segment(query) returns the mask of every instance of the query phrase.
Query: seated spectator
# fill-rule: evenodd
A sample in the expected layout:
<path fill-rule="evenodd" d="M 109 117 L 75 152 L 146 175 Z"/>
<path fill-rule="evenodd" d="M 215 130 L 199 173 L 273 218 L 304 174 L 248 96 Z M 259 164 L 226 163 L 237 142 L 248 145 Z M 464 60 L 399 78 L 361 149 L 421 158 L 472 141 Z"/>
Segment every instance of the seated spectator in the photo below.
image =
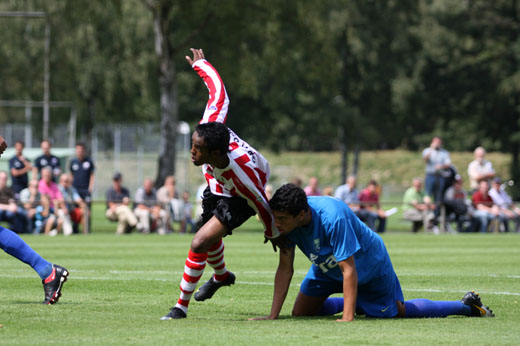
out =
<path fill-rule="evenodd" d="M 14 193 L 7 185 L 8 174 L 4 171 L 0 171 L 0 221 L 7 221 L 11 230 L 17 233 L 25 233 L 29 231 L 29 224 L 27 219 L 27 215 L 24 209 L 18 206 L 16 202 Z"/>
<path fill-rule="evenodd" d="M 330 186 L 326 186 L 323 190 L 323 196 L 328 196 L 332 197 L 333 195 L 334 189 Z"/>
<path fill-rule="evenodd" d="M 488 185 L 495 175 L 495 172 L 492 166 L 491 162 L 485 159 L 486 152 L 483 147 L 477 147 L 474 151 L 474 159 L 468 166 L 468 173 L 470 181 L 470 186 L 472 191 L 476 191 L 479 187 L 480 181 L 487 181 Z"/>
<path fill-rule="evenodd" d="M 444 205 L 446 209 L 446 214 L 448 221 L 452 220 L 457 222 L 457 228 L 458 232 L 471 232 L 476 231 L 477 226 L 477 222 L 472 216 L 474 209 L 469 199 L 466 191 L 463 187 L 463 181 L 461 176 L 457 175 L 453 184 L 446 191 L 444 197 Z"/>
<path fill-rule="evenodd" d="M 138 219 L 137 228 L 140 233 L 150 233 L 156 229 L 159 234 L 166 234 L 166 230 L 167 220 L 166 221 L 167 214 L 165 210 L 161 208 L 161 206 L 158 202 L 155 188 L 153 188 L 153 183 L 151 179 L 145 179 L 142 187 L 137 190 L 135 197 L 135 204 L 134 213 Z"/>
<path fill-rule="evenodd" d="M 369 228 L 376 232 L 381 233 L 385 232 L 386 222 L 386 216 L 384 210 L 381 209 L 379 203 L 379 195 L 377 191 L 378 185 L 375 180 L 371 180 L 366 188 L 359 194 L 358 198 L 360 203 L 360 207 L 358 216 L 362 221 L 366 223 Z M 376 220 L 380 221 L 379 222 L 377 229 L 375 227 Z"/>
<path fill-rule="evenodd" d="M 322 195 L 321 191 L 318 186 L 319 186 L 319 183 L 318 178 L 314 177 L 311 177 L 309 180 L 309 185 L 304 188 L 304 191 L 307 196 L 320 196 Z"/>
<path fill-rule="evenodd" d="M 194 228 L 195 224 L 192 218 L 193 210 L 193 205 L 189 200 L 190 195 L 188 191 L 185 191 L 182 196 L 183 206 L 183 218 L 181 222 L 181 224 L 180 233 L 184 233 L 188 232 L 188 230 L 187 226 L 189 226 L 189 231 L 191 234 L 194 230 Z"/>
<path fill-rule="evenodd" d="M 67 236 L 71 235 L 73 231 L 72 223 L 70 217 L 69 212 L 65 204 L 63 196 L 57 184 L 53 180 L 53 171 L 50 166 L 46 166 L 41 169 L 41 180 L 39 181 L 38 188 L 40 194 L 49 196 L 50 201 L 52 209 L 53 207 L 54 213 L 58 219 L 58 223 L 62 226 L 63 234 Z"/>
<path fill-rule="evenodd" d="M 105 215 L 111 221 L 117 221 L 118 223 L 116 230 L 116 234 L 121 235 L 121 234 L 130 233 L 136 226 L 138 222 L 137 218 L 129 207 L 130 201 L 130 195 L 128 189 L 122 186 L 122 173 L 116 172 L 113 177 L 113 185 L 106 193 L 106 207 L 107 207 Z"/>
<path fill-rule="evenodd" d="M 480 232 L 486 233 L 489 227 L 492 220 L 494 225 L 503 220 L 500 213 L 500 208 L 496 205 L 494 203 L 492 199 L 489 195 L 489 186 L 487 180 L 481 180 L 479 184 L 479 189 L 472 195 L 472 199 L 475 209 L 474 216 L 479 219 L 480 223 Z"/>
<path fill-rule="evenodd" d="M 40 204 L 41 200 L 41 196 L 38 190 L 38 179 L 31 179 L 29 182 L 29 186 L 21 191 L 19 196 L 20 202 L 25 210 L 26 210 L 28 221 L 30 224 L 30 232 L 36 233 L 40 233 L 41 229 L 40 228 L 36 229 L 35 222 L 36 221 L 35 217 L 37 212 L 37 208 Z"/>
<path fill-rule="evenodd" d="M 182 219 L 182 202 L 179 198 L 176 189 L 176 182 L 174 176 L 167 176 L 165 179 L 164 184 L 157 192 L 157 201 L 161 204 L 162 208 L 167 212 L 166 221 L 167 231 L 173 230 L 172 227 L 172 221 L 176 221 L 180 222 Z"/>
<path fill-rule="evenodd" d="M 489 194 L 492 199 L 494 204 L 499 208 L 500 212 L 505 220 L 509 220 L 515 221 L 515 231 L 520 233 L 520 208 L 514 205 L 512 200 L 505 190 L 502 186 L 502 182 L 500 178 L 493 179 L 492 187 L 489 192 Z M 505 223 L 505 231 L 508 231 L 508 225 L 507 221 Z"/>
<path fill-rule="evenodd" d="M 303 184 L 302 180 L 298 177 L 295 177 L 291 179 L 291 183 L 301 188 L 303 188 Z"/>
<path fill-rule="evenodd" d="M 50 198 L 47 194 L 41 194 L 40 205 L 36 206 L 35 223 L 35 233 L 40 233 L 43 229 L 43 234 L 51 236 L 56 236 L 63 228 L 63 219 L 57 217 L 54 213 L 54 208 Z"/>
<path fill-rule="evenodd" d="M 343 201 L 356 213 L 359 209 L 359 193 L 356 187 L 357 181 L 355 176 L 352 175 L 347 177 L 345 184 L 338 186 L 333 196 Z"/>
<path fill-rule="evenodd" d="M 23 150 L 25 145 L 23 141 L 16 141 L 15 146 L 15 155 L 9 161 L 9 166 L 11 177 L 11 181 L 12 183 L 11 188 L 15 194 L 16 198 L 19 198 L 19 193 L 24 189 L 28 187 L 28 172 L 32 171 L 32 166 L 29 160 L 23 156 Z"/>
<path fill-rule="evenodd" d="M 418 177 L 413 179 L 412 187 L 408 188 L 405 193 L 403 199 L 403 218 L 413 222 L 412 231 L 417 232 L 423 225 L 427 231 L 435 231 L 433 222 L 435 205 L 422 189 L 422 181 Z"/>
<path fill-rule="evenodd" d="M 269 200 L 272 198 L 273 192 L 273 186 L 271 184 L 267 184 L 265 188 L 265 193 L 268 201 Z"/>
<path fill-rule="evenodd" d="M 73 228 L 77 231 L 78 225 L 81 223 L 84 235 L 88 233 L 88 229 L 86 226 L 86 222 L 88 213 L 88 209 L 87 205 L 84 201 L 80 196 L 78 192 L 72 185 L 72 178 L 68 173 L 63 173 L 60 177 L 58 186 L 64 200 L 65 206 L 67 209 L 70 220 L 74 223 Z"/>

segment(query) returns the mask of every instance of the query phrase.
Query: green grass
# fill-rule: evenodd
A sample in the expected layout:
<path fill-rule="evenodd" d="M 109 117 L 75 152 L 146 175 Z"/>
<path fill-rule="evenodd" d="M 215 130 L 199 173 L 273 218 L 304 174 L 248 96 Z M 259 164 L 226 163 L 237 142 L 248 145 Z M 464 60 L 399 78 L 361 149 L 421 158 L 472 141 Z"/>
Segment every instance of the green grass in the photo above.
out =
<path fill-rule="evenodd" d="M 374 344 L 444 344 L 475 345 L 518 344 L 520 337 L 520 270 L 520 237 L 516 234 L 431 235 L 427 234 L 392 233 L 383 235 L 407 300 L 421 297 L 437 300 L 459 300 L 468 289 L 479 289 L 484 302 L 496 312 L 497 317 L 493 319 L 468 318 L 455 316 L 442 319 L 370 319 L 359 316 L 353 323 L 339 324 L 331 317 L 292 319 L 289 315 L 300 283 L 309 266 L 308 260 L 297 254 L 293 282 L 279 321 L 247 321 L 248 317 L 268 315 L 272 296 L 272 282 L 278 259 L 268 244 L 262 244 L 261 234 L 240 230 L 226 240 L 226 261 L 229 268 L 237 274 L 237 285 L 220 290 L 214 298 L 203 303 L 192 301 L 187 319 L 178 321 L 159 321 L 178 298 L 178 288 L 187 252 L 192 236 L 175 234 L 163 236 L 137 234 L 119 237 L 106 233 L 96 233 L 86 236 L 59 237 L 24 236 L 25 241 L 46 258 L 67 267 L 71 273 L 59 303 L 52 306 L 40 305 L 43 294 L 38 276 L 27 266 L 7 255 L 0 255 L 1 276 L 0 283 L 0 344 L 62 344 L 231 345 L 267 345 L 271 344 L 290 345 L 310 344 L 317 345 Z M 208 268 L 202 280 L 206 280 L 211 273 Z"/>

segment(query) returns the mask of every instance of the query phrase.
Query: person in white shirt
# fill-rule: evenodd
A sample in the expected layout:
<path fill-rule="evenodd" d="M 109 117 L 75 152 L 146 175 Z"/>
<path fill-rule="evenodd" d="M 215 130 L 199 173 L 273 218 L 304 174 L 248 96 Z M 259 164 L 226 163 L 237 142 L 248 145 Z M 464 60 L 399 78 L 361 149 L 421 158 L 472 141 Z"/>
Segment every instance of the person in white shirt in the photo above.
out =
<path fill-rule="evenodd" d="M 493 181 L 492 186 L 489 192 L 489 195 L 492 199 L 495 205 L 497 205 L 500 211 L 505 220 L 513 220 L 515 223 L 515 228 L 516 232 L 520 232 L 520 208 L 514 204 L 511 198 L 507 193 L 503 187 L 502 182 L 500 178 L 495 178 Z M 507 222 L 505 224 L 507 227 Z"/>
<path fill-rule="evenodd" d="M 478 185 L 480 181 L 485 180 L 489 183 L 491 179 L 495 178 L 495 172 L 492 166 L 491 162 L 485 159 L 486 151 L 483 147 L 479 146 L 474 151 L 474 159 L 468 166 L 468 173 L 470 181 L 470 186 L 473 191 L 478 190 Z"/>

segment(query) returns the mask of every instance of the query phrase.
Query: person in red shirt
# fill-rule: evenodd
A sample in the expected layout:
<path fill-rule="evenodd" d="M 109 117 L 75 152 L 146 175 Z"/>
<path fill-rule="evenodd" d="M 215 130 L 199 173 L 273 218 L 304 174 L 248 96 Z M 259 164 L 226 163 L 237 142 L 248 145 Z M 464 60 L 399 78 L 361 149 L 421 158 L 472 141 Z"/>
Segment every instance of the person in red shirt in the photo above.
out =
<path fill-rule="evenodd" d="M 386 216 L 384 210 L 380 209 L 379 201 L 378 184 L 375 180 L 371 180 L 366 188 L 359 194 L 360 208 L 358 215 L 360 219 L 366 223 L 369 228 L 378 233 L 382 233 L 385 232 L 386 222 Z M 379 222 L 377 229 L 375 227 L 375 223 L 377 219 Z"/>
<path fill-rule="evenodd" d="M 489 186 L 488 182 L 484 180 L 479 183 L 479 187 L 477 191 L 473 194 L 472 199 L 473 204 L 476 210 L 473 215 L 475 218 L 479 219 L 480 223 L 480 232 L 487 233 L 488 224 L 493 220 L 501 218 L 500 214 L 500 210 L 498 206 L 494 204 L 492 199 L 489 195 Z"/>

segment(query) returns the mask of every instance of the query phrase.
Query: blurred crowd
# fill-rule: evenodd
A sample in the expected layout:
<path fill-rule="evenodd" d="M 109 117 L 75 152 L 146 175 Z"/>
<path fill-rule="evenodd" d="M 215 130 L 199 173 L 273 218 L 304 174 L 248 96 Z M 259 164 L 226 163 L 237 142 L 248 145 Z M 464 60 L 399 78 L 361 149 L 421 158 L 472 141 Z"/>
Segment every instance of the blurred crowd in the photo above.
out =
<path fill-rule="evenodd" d="M 429 147 L 423 150 L 422 157 L 425 163 L 425 178 L 413 178 L 409 188 L 405 191 L 401 207 L 403 219 L 411 222 L 413 232 L 418 232 L 422 227 L 428 232 L 438 233 L 442 229 L 455 232 L 520 232 L 520 209 L 513 201 L 506 191 L 506 184 L 495 173 L 492 163 L 485 158 L 486 150 L 482 147 L 477 147 L 474 151 L 474 159 L 467 166 L 470 190 L 465 190 L 463 180 L 457 169 L 452 163 L 449 152 L 442 147 L 442 139 L 434 136 Z M 304 190 L 308 196 L 329 195 L 338 198 L 347 203 L 357 216 L 373 230 L 380 233 L 385 231 L 387 217 L 397 212 L 397 208 L 382 209 L 380 202 L 381 188 L 377 181 L 371 179 L 362 191 L 357 190 L 357 178 L 353 175 L 347 177 L 345 184 L 339 186 L 334 190 L 331 186 L 320 190 L 318 179 L 312 176 Z M 303 187 L 300 179 L 296 179 L 292 182 Z"/>
<path fill-rule="evenodd" d="M 425 178 L 414 178 L 404 194 L 401 207 L 403 219 L 411 222 L 411 230 L 416 233 L 423 227 L 425 231 L 436 233 L 441 229 L 462 232 L 520 232 L 520 210 L 506 191 L 504 182 L 496 175 L 491 162 L 486 159 L 486 149 L 478 146 L 474 151 L 474 160 L 467 165 L 470 190 L 465 190 L 463 179 L 452 162 L 448 151 L 443 148 L 441 138 L 434 136 L 429 147 L 423 150 L 422 157 L 425 163 Z M 75 155 L 69 162 L 67 172 L 62 172 L 60 159 L 51 153 L 51 143 L 45 139 L 41 144 L 41 154 L 32 162 L 23 155 L 24 144 L 21 140 L 15 143 L 15 155 L 9 159 L 9 172 L 0 171 L 0 221 L 8 222 L 11 229 L 19 233 L 40 233 L 48 235 L 83 233 L 89 233 L 91 220 L 91 195 L 94 184 L 95 165 L 87 154 L 86 146 L 79 142 L 75 147 Z M 191 203 L 189 191 L 178 192 L 174 176 L 168 176 L 157 191 L 151 178 L 146 178 L 131 199 L 131 193 L 123 184 L 123 175 L 117 171 L 112 178 L 112 185 L 106 192 L 106 218 L 115 223 L 116 235 L 134 232 L 166 234 L 173 233 L 175 224 L 179 233 L 196 232 L 200 220 L 192 215 L 200 215 L 203 184 L 197 192 L 195 202 Z M 296 178 L 291 182 L 302 187 L 308 196 L 329 195 L 343 200 L 366 225 L 379 234 L 386 231 L 387 217 L 397 212 L 397 207 L 383 209 L 380 202 L 381 186 L 373 179 L 360 191 L 357 187 L 357 176 L 347 176 L 345 183 L 334 189 L 331 185 L 320 190 L 318 177 L 311 177 L 305 187 L 300 179 Z M 272 186 L 268 185 L 266 191 L 268 198 L 272 193 Z M 12 184 L 7 186 L 9 174 Z"/>
<path fill-rule="evenodd" d="M 91 196 L 95 180 L 95 166 L 82 142 L 75 145 L 75 155 L 69 162 L 67 172 L 63 172 L 60 158 L 52 154 L 51 142 L 45 139 L 41 144 L 42 153 L 32 162 L 23 155 L 24 144 L 21 140 L 14 143 L 15 155 L 9 159 L 9 172 L 0 171 L 0 221 L 9 223 L 9 228 L 18 233 L 39 233 L 52 236 L 59 234 L 70 235 L 74 233 L 89 233 L 91 221 Z M 130 200 L 130 193 L 122 184 L 123 177 L 121 173 L 114 173 L 112 186 L 106 193 L 106 219 L 117 223 L 116 234 L 130 233 L 134 230 L 143 233 L 156 232 L 160 234 L 172 233 L 174 222 L 179 223 L 179 232 L 194 232 L 197 227 L 193 218 L 193 206 L 188 192 L 178 193 L 175 184 L 175 178 L 171 176 L 166 178 L 163 186 L 156 192 L 151 179 L 145 179 L 142 186 L 135 192 L 134 199 Z M 10 173 L 11 185 L 7 186 Z"/>

